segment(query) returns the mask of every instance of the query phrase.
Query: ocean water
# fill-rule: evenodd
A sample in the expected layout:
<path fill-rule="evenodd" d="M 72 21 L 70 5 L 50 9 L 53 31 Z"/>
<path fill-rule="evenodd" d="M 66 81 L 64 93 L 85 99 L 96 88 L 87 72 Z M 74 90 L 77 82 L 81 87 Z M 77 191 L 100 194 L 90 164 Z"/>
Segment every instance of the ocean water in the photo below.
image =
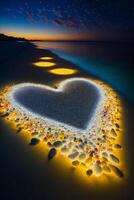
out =
<path fill-rule="evenodd" d="M 99 42 L 101 43 L 81 42 L 34 42 L 39 48 L 44 49 L 48 49 L 57 54 L 58 56 L 70 61 L 75 64 L 81 69 L 87 72 L 104 81 L 110 85 L 128 100 L 132 102 L 134 102 L 134 95 L 133 91 L 134 81 L 134 47 L 132 44 L 124 43 L 107 43 Z"/>

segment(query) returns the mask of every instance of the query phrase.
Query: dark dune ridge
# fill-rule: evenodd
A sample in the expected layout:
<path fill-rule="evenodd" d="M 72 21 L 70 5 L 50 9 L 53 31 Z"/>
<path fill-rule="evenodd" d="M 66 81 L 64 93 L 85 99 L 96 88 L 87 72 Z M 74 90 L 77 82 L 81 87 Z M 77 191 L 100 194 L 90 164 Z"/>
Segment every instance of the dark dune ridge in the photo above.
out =
<path fill-rule="evenodd" d="M 64 87 L 63 91 L 58 91 L 58 92 L 50 90 L 46 88 L 41 88 L 38 86 L 31 86 L 31 85 L 20 88 L 15 91 L 13 96 L 16 101 L 21 105 L 30 111 L 34 112 L 33 113 L 41 115 L 42 117 L 46 117 L 54 120 L 60 122 L 67 124 L 76 128 L 82 129 L 86 129 L 88 124 L 88 123 L 92 117 L 97 104 L 100 98 L 100 96 L 97 87 L 83 80 L 73 80 L 73 81 L 66 83 L 65 87 Z"/>

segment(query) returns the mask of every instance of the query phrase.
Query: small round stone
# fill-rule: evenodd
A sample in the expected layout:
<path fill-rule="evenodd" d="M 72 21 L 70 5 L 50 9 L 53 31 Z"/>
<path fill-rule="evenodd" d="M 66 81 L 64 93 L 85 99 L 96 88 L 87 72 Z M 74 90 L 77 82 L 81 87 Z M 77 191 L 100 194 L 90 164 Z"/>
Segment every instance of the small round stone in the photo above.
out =
<path fill-rule="evenodd" d="M 39 132 L 36 131 L 32 132 L 32 135 L 38 135 L 38 133 Z"/>
<path fill-rule="evenodd" d="M 21 132 L 22 128 L 20 126 L 17 130 L 18 133 Z"/>
<path fill-rule="evenodd" d="M 95 163 L 94 166 L 94 170 L 93 170 L 95 175 L 98 176 L 101 174 L 102 170 L 101 166 L 99 164 Z"/>
<path fill-rule="evenodd" d="M 108 148 L 107 151 L 108 153 L 112 153 L 113 151 L 113 149 L 112 148 Z"/>
<path fill-rule="evenodd" d="M 118 168 L 116 166 L 109 164 L 111 165 L 109 165 L 113 173 L 117 176 L 121 178 L 125 177 L 124 176 L 123 172 Z"/>
<path fill-rule="evenodd" d="M 109 156 L 108 155 L 106 152 L 104 152 L 101 154 L 105 157 Z"/>
<path fill-rule="evenodd" d="M 51 142 L 47 142 L 47 145 L 51 147 L 52 146 Z"/>
<path fill-rule="evenodd" d="M 73 167 L 74 166 L 78 166 L 79 165 L 79 161 L 77 160 L 76 160 L 72 162 Z"/>
<path fill-rule="evenodd" d="M 57 141 L 53 143 L 53 146 L 58 147 L 59 147 L 63 144 L 62 143 L 61 141 Z"/>
<path fill-rule="evenodd" d="M 31 145 L 35 145 L 39 143 L 40 141 L 40 139 L 36 138 L 32 138 L 30 144 Z"/>
<path fill-rule="evenodd" d="M 48 154 L 48 160 L 52 159 L 56 154 L 57 152 L 55 148 L 51 148 Z"/>
<path fill-rule="evenodd" d="M 119 160 L 115 155 L 111 154 L 110 153 L 109 157 L 112 162 L 119 163 Z"/>
<path fill-rule="evenodd" d="M 119 124 L 117 123 L 115 124 L 117 128 L 120 128 Z"/>
<path fill-rule="evenodd" d="M 87 156 L 83 153 L 79 155 L 79 159 L 82 160 L 84 160 L 86 157 Z"/>
<path fill-rule="evenodd" d="M 73 159 L 77 157 L 79 153 L 77 151 L 71 154 L 69 154 L 68 158 Z"/>
<path fill-rule="evenodd" d="M 68 152 L 70 150 L 65 146 L 61 148 L 61 152 L 64 153 Z"/>
<path fill-rule="evenodd" d="M 119 149 L 121 149 L 122 148 L 120 144 L 116 144 L 115 143 L 114 148 Z"/>
<path fill-rule="evenodd" d="M 113 128 L 110 133 L 113 137 L 117 137 L 117 134 L 115 130 Z"/>
<path fill-rule="evenodd" d="M 90 169 L 89 168 L 86 172 L 87 175 L 90 176 L 92 175 L 93 171 Z"/>

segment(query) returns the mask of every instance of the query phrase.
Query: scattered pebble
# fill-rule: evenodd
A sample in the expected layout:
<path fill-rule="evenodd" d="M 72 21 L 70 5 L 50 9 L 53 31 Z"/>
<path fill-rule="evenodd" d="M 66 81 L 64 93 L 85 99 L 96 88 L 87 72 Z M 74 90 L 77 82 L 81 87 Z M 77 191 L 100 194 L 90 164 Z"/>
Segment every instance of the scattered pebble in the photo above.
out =
<path fill-rule="evenodd" d="M 84 160 L 86 158 L 86 154 L 84 153 L 83 153 L 79 155 L 79 159 L 82 160 Z"/>
<path fill-rule="evenodd" d="M 112 153 L 113 149 L 112 148 L 108 148 L 107 151 L 108 153 Z"/>
<path fill-rule="evenodd" d="M 5 117 L 9 116 L 9 113 L 5 113 L 1 115 L 1 117 Z"/>
<path fill-rule="evenodd" d="M 117 128 L 120 128 L 119 124 L 117 123 L 115 124 Z"/>
<path fill-rule="evenodd" d="M 38 135 L 38 133 L 39 132 L 36 131 L 32 132 L 32 135 Z"/>
<path fill-rule="evenodd" d="M 102 169 L 100 165 L 96 163 L 94 165 L 94 173 L 97 177 L 98 176 L 102 173 Z"/>
<path fill-rule="evenodd" d="M 53 143 L 53 146 L 58 147 L 59 147 L 63 144 L 62 143 L 61 141 L 57 141 Z"/>
<path fill-rule="evenodd" d="M 113 137 L 117 137 L 117 134 L 115 130 L 113 128 L 110 133 Z"/>
<path fill-rule="evenodd" d="M 114 147 L 115 148 L 117 149 L 121 149 L 123 147 L 119 144 L 115 144 Z"/>
<path fill-rule="evenodd" d="M 119 163 L 119 159 L 115 156 L 112 154 L 109 155 L 110 160 L 116 163 Z"/>
<path fill-rule="evenodd" d="M 73 159 L 77 157 L 79 153 L 77 151 L 71 154 L 69 154 L 68 158 Z"/>
<path fill-rule="evenodd" d="M 47 145 L 51 147 L 52 146 L 51 142 L 47 142 Z"/>
<path fill-rule="evenodd" d="M 105 157 L 109 156 L 108 155 L 106 152 L 104 152 L 101 154 Z"/>
<path fill-rule="evenodd" d="M 85 145 L 84 143 L 80 143 L 79 146 L 80 149 L 84 149 Z"/>
<path fill-rule="evenodd" d="M 90 176 L 94 173 L 93 172 L 91 169 L 88 169 L 86 172 L 87 175 Z"/>
<path fill-rule="evenodd" d="M 52 159 L 56 154 L 57 152 L 55 148 L 51 148 L 48 154 L 48 160 Z"/>
<path fill-rule="evenodd" d="M 69 150 L 65 145 L 62 149 L 61 147 L 61 152 L 64 153 L 68 152 Z"/>
<path fill-rule="evenodd" d="M 20 126 L 17 130 L 18 133 L 21 132 L 22 128 Z"/>
<path fill-rule="evenodd" d="M 74 166 L 78 166 L 79 165 L 79 161 L 77 160 L 76 160 L 72 162 L 73 167 Z"/>
<path fill-rule="evenodd" d="M 32 138 L 30 144 L 31 145 L 35 145 L 39 143 L 40 141 L 40 139 L 36 138 Z"/>
<path fill-rule="evenodd" d="M 109 164 L 111 165 L 109 165 L 111 169 L 115 175 L 121 178 L 125 177 L 124 176 L 123 172 L 118 168 L 116 166 Z"/>

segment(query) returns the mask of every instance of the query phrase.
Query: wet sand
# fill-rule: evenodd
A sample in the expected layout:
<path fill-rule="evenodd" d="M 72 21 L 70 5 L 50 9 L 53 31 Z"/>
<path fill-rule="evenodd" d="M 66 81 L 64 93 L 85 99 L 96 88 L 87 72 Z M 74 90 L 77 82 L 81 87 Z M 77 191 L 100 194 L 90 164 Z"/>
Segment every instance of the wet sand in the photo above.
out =
<path fill-rule="evenodd" d="M 124 139 L 124 145 L 131 148 L 125 149 L 129 172 L 128 180 L 126 182 L 110 183 L 108 187 L 102 183 L 102 185 L 98 185 L 98 183 L 90 184 L 81 179 L 81 177 L 77 177 L 72 169 L 68 170 L 67 165 L 60 167 L 60 160 L 52 160 L 52 162 L 48 163 L 47 158 L 47 152 L 38 152 L 39 146 L 33 148 L 27 144 L 30 142 L 20 133 L 18 134 L 0 119 L 1 145 L 0 144 L 1 164 L 0 176 L 1 178 L 1 196 L 5 199 L 11 198 L 16 199 L 57 199 L 68 199 L 66 200 L 75 199 L 81 199 L 85 200 L 92 199 L 130 199 L 133 195 L 132 188 L 133 164 L 132 154 L 133 150 L 132 144 L 133 138 L 133 126 L 131 121 L 133 114 L 132 110 L 134 105 L 129 104 L 127 105 L 124 101 L 125 117 L 130 116 L 130 120 L 124 121 L 127 127 L 127 133 Z M 1 57 L 0 60 L 1 70 L 0 85 L 2 86 L 8 83 L 30 82 L 46 84 L 50 85 L 54 82 L 63 80 L 68 77 L 93 77 L 79 70 L 77 74 L 66 76 L 59 76 L 47 73 L 47 70 L 33 67 L 32 63 L 38 61 L 38 58 L 42 56 L 53 56 L 58 66 L 56 67 L 66 67 L 78 69 L 76 66 L 64 60 L 47 50 L 40 50 L 35 48 L 32 44 L 23 42 L 25 43 L 2 43 L 0 50 Z"/>

